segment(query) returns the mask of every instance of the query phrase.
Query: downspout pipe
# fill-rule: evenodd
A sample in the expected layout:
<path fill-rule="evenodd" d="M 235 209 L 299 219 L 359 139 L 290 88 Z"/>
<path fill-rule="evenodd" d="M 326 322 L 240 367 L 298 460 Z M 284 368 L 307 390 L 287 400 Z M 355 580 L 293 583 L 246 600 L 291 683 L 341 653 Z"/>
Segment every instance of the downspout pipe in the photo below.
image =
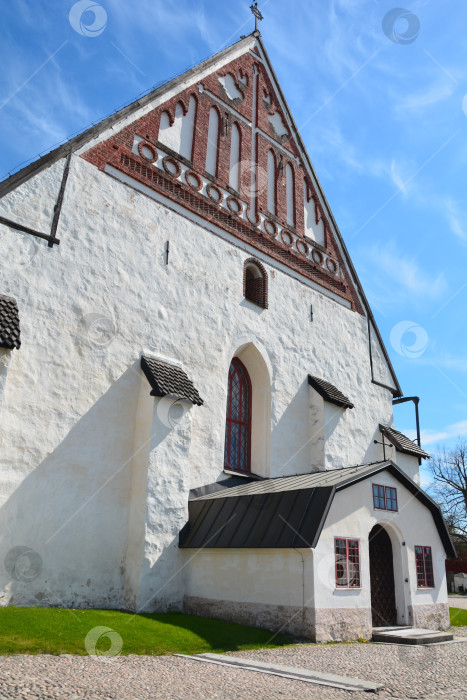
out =
<path fill-rule="evenodd" d="M 391 401 L 393 406 L 397 404 L 405 403 L 411 400 L 414 404 L 415 408 L 416 423 L 417 441 L 418 446 L 421 447 L 420 425 L 419 416 L 419 404 L 420 398 L 415 396 L 411 397 L 406 397 L 396 398 Z M 419 457 L 419 464 L 421 464 L 421 460 Z"/>

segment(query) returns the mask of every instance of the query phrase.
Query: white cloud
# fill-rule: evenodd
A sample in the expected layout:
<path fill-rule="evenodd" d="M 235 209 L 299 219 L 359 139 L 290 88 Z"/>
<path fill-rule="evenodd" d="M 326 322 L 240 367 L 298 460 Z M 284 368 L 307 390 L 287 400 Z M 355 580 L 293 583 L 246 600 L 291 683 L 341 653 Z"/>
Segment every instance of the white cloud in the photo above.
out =
<path fill-rule="evenodd" d="M 392 181 L 395 185 L 404 195 L 407 194 L 407 186 L 400 172 L 400 165 L 393 159 L 390 166 L 389 171 L 390 176 Z"/>
<path fill-rule="evenodd" d="M 422 446 L 427 446 L 435 443 L 453 439 L 462 438 L 467 436 L 467 420 L 463 420 L 447 426 L 441 429 L 429 429 L 421 431 L 421 440 Z M 413 440 L 416 436 L 415 430 L 408 430 L 404 433 Z"/>
<path fill-rule="evenodd" d="M 467 356 L 461 356 L 457 357 L 445 354 L 441 354 L 435 357 L 424 355 L 423 357 L 417 358 L 417 364 L 422 365 L 453 370 L 461 372 L 467 372 Z"/>
<path fill-rule="evenodd" d="M 451 97 L 455 89 L 454 83 L 443 82 L 442 84 L 435 84 L 418 92 L 410 94 L 404 97 L 394 96 L 394 109 L 396 114 L 411 113 L 411 114 L 424 112 L 428 106 L 434 105 Z"/>
<path fill-rule="evenodd" d="M 461 213 L 457 205 L 450 199 L 445 202 L 446 210 L 447 217 L 450 225 L 451 231 L 459 238 L 464 241 L 467 241 L 467 223 Z M 463 217 L 465 221 L 461 221 Z"/>
<path fill-rule="evenodd" d="M 366 257 L 371 266 L 373 276 L 384 283 L 384 287 L 387 293 L 388 286 L 391 286 L 391 293 L 395 294 L 394 282 L 398 287 L 399 291 L 412 298 L 437 299 L 447 290 L 447 284 L 443 271 L 435 276 L 432 271 L 422 269 L 416 261 L 397 249 L 393 242 L 384 247 L 376 245 L 367 249 L 362 258 Z"/>

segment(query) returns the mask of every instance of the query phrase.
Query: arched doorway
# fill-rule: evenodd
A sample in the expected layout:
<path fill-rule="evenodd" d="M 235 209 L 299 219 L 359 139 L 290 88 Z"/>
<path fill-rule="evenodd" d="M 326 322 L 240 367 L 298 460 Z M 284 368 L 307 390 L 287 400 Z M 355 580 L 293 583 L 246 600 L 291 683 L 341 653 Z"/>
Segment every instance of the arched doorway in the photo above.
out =
<path fill-rule="evenodd" d="M 397 617 L 395 599 L 395 592 L 392 545 L 389 535 L 382 526 L 376 525 L 371 531 L 369 537 L 369 550 L 371 597 L 372 619 L 373 627 L 397 625 Z"/>

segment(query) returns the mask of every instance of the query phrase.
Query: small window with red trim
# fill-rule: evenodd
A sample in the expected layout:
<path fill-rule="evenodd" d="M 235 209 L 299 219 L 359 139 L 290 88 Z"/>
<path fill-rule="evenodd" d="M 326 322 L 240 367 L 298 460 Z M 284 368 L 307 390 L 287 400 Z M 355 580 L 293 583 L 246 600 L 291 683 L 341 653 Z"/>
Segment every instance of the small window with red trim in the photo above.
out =
<path fill-rule="evenodd" d="M 432 551 L 431 546 L 415 546 L 416 574 L 417 572 L 417 588 L 434 588 L 434 580 L 432 556 Z"/>
<path fill-rule="evenodd" d="M 244 297 L 258 306 L 265 309 L 268 307 L 268 297 L 267 274 L 262 265 L 252 260 L 250 260 L 245 263 L 244 272 Z"/>
<path fill-rule="evenodd" d="M 373 493 L 373 504 L 375 509 L 381 510 L 398 511 L 397 496 L 397 489 L 392 487 L 391 487 L 374 484 L 372 485 Z"/>
<path fill-rule="evenodd" d="M 359 549 L 359 543 L 358 539 L 339 538 L 335 538 L 335 558 L 336 588 L 360 588 L 360 572 Z"/>

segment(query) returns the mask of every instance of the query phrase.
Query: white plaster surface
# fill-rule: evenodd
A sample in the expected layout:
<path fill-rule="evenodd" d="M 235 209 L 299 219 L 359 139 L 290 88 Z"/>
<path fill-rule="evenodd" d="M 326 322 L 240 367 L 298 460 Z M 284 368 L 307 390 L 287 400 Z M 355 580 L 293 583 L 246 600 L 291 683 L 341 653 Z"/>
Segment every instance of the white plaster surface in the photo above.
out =
<path fill-rule="evenodd" d="M 277 135 L 277 136 L 281 137 L 288 134 L 288 129 L 282 118 L 281 113 L 277 112 L 272 115 L 268 116 L 269 121 Z"/>
<path fill-rule="evenodd" d="M 233 614 L 246 604 L 252 620 L 260 619 L 265 622 L 264 602 L 271 606 L 270 621 L 272 628 L 280 622 L 296 633 L 298 628 L 289 621 L 303 610 L 308 621 L 306 632 L 321 641 L 367 637 L 371 636 L 371 594 L 368 538 L 375 524 L 381 524 L 389 534 L 392 543 L 397 619 L 399 625 L 423 624 L 432 629 L 442 629 L 446 627 L 447 595 L 444 568 L 444 551 L 431 514 L 403 485 L 387 472 L 382 472 L 336 494 L 317 546 L 314 550 L 220 549 L 184 550 L 186 566 L 185 593 L 190 600 L 189 605 L 205 613 L 210 610 L 222 617 Z M 336 589 L 334 537 L 351 537 L 359 540 L 361 586 L 357 589 Z M 433 550 L 435 589 L 418 590 L 414 554 L 415 544 L 430 545 Z M 377 511 L 373 508 L 372 483 L 396 487 L 398 495 L 399 512 Z"/>
<path fill-rule="evenodd" d="M 58 231 L 61 245 L 50 249 L 45 243 L 0 226 L 0 292 L 16 297 L 21 318 L 22 346 L 11 353 L 7 375 L 2 364 L 3 397 L 0 409 L 1 472 L 0 499 L 0 561 L 14 546 L 31 546 L 42 558 L 42 568 L 34 580 L 24 580 L 0 570 L 1 602 L 5 603 L 170 609 L 181 606 L 186 584 L 180 570 L 182 553 L 177 548 L 178 532 L 186 520 L 188 489 L 218 480 L 222 476 L 228 367 L 234 354 L 243 352 L 252 372 L 254 415 L 253 467 L 260 475 L 279 476 L 380 460 L 380 448 L 372 443 L 379 424 L 392 421 L 391 393 L 371 383 L 366 319 L 273 265 L 264 264 L 269 276 L 269 310 L 261 310 L 243 299 L 243 266 L 249 252 L 73 156 Z M 168 356 L 182 363 L 206 403 L 187 412 L 181 423 L 167 425 L 138 366 L 142 352 Z M 0 201 L 2 215 L 48 232 L 64 166 L 62 161 L 43 171 Z M 302 604 L 301 559 L 295 551 L 267 559 L 279 579 L 296 582 L 278 592 L 270 573 L 254 595 L 288 597 L 292 606 Z M 356 404 L 353 410 L 335 410 L 316 401 L 307 385 L 309 372 L 333 383 Z M 176 118 L 169 146 L 186 157 L 190 156 L 190 113 Z M 261 555 L 242 552 L 238 570 L 255 569 Z M 170 262 L 166 265 L 166 240 L 170 240 Z M 317 428 L 317 443 L 310 433 L 310 425 Z M 310 303 L 314 311 L 313 323 L 309 318 Z M 426 592 L 418 603 L 429 603 Z"/>
<path fill-rule="evenodd" d="M 163 112 L 161 116 L 161 120 L 159 132 L 159 141 L 181 155 L 188 160 L 191 160 L 192 154 L 193 135 L 196 110 L 196 99 L 191 95 L 186 115 L 181 103 L 177 103 L 173 122 L 171 125 L 167 112 Z"/>
<path fill-rule="evenodd" d="M 268 211 L 275 216 L 276 212 L 276 207 L 275 203 L 276 195 L 276 169 L 275 158 L 272 150 L 268 150 Z"/>
<path fill-rule="evenodd" d="M 239 100 L 243 99 L 243 94 L 236 86 L 234 77 L 229 73 L 224 76 L 218 76 L 219 83 L 220 83 L 224 89 L 229 99 L 234 100 Z"/>
<path fill-rule="evenodd" d="M 230 158 L 229 185 L 237 191 L 239 191 L 240 185 L 240 159 L 241 137 L 239 128 L 236 123 L 232 124 L 231 135 Z"/>
<path fill-rule="evenodd" d="M 294 210 L 295 212 L 294 199 L 294 178 L 292 168 L 290 164 L 291 163 L 287 163 L 286 170 L 286 192 L 287 214 L 287 222 L 289 226 L 294 226 L 295 219 Z"/>
<path fill-rule="evenodd" d="M 325 235 L 324 224 L 322 219 L 316 224 L 316 213 L 315 202 L 313 198 L 307 201 L 308 193 L 308 188 L 305 180 L 303 181 L 304 193 L 304 215 L 305 235 L 323 246 L 325 245 Z"/>
<path fill-rule="evenodd" d="M 315 599 L 317 608 L 371 608 L 371 598 L 369 563 L 368 536 L 374 526 L 380 523 L 387 531 L 392 543 L 396 602 L 398 624 L 411 624 L 409 606 L 437 604 L 444 604 L 448 601 L 445 577 L 445 553 L 436 527 L 430 512 L 397 480 L 388 472 L 384 471 L 336 494 L 327 518 L 326 524 L 314 553 Z M 360 589 L 336 590 L 335 583 L 334 537 L 350 537 L 360 539 L 360 569 L 362 585 Z M 417 588 L 414 548 L 417 544 L 432 546 L 435 588 L 422 590 Z M 398 498 L 398 512 L 393 512 L 373 509 L 372 483 L 396 487 Z"/>
<path fill-rule="evenodd" d="M 219 115 L 218 111 L 215 107 L 211 107 L 210 111 L 209 120 L 208 133 L 207 148 L 205 169 L 209 173 L 214 176 L 217 170 L 218 147 L 219 125 Z"/>

